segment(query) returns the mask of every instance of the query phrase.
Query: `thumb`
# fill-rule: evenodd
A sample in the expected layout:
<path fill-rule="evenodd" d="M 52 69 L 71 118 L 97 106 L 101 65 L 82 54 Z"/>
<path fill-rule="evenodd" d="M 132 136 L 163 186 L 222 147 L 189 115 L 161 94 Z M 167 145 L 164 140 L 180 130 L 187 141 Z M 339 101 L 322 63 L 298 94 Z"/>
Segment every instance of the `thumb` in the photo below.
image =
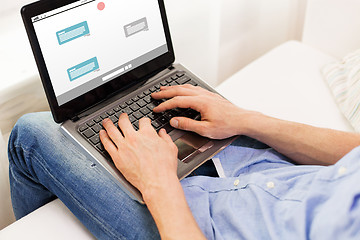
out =
<path fill-rule="evenodd" d="M 196 133 L 200 134 L 200 133 L 204 127 L 205 122 L 194 120 L 189 118 L 183 117 L 175 117 L 171 119 L 170 123 L 172 127 L 183 130 L 188 131 L 196 132 Z"/>

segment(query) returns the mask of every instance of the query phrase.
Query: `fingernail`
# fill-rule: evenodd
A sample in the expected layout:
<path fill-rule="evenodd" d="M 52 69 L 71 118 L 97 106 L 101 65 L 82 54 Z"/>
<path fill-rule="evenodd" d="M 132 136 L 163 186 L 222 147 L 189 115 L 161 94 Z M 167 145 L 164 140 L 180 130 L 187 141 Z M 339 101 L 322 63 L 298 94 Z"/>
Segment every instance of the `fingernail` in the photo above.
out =
<path fill-rule="evenodd" d="M 172 127 L 177 128 L 178 128 L 179 123 L 178 120 L 174 119 L 171 119 L 170 123 Z"/>

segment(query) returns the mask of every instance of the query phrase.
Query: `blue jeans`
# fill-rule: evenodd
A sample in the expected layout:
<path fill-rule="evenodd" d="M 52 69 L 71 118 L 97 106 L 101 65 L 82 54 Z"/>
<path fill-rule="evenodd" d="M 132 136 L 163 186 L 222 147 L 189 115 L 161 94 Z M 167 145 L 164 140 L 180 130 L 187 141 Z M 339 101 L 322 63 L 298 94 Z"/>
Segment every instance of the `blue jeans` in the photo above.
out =
<path fill-rule="evenodd" d="M 93 162 L 85 157 L 78 149 L 60 133 L 59 125 L 55 124 L 50 113 L 38 113 L 36 114 L 29 114 L 19 119 L 11 134 L 9 142 L 10 178 L 12 202 L 16 218 L 19 219 L 56 198 L 60 199 L 85 226 L 99 239 L 159 239 L 160 237 L 154 221 L 145 205 L 142 205 L 131 199 L 120 189 L 112 179 L 103 174 Z M 241 137 L 234 144 L 257 148 L 266 148 L 267 146 L 256 141 L 245 137 Z M 197 170 L 193 175 L 203 175 L 214 176 L 214 167 L 210 164 L 206 164 Z"/>

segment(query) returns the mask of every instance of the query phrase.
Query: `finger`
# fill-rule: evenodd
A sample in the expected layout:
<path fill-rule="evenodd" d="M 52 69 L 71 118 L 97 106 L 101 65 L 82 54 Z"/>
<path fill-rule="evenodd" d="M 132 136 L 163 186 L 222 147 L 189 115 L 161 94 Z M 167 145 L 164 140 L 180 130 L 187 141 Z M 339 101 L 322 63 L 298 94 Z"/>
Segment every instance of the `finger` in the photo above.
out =
<path fill-rule="evenodd" d="M 195 132 L 201 135 L 204 135 L 204 130 L 206 126 L 206 123 L 203 121 L 199 121 L 184 117 L 175 117 L 170 120 L 170 122 L 171 126 L 178 129 Z"/>
<path fill-rule="evenodd" d="M 199 112 L 204 104 L 198 96 L 177 96 L 164 102 L 159 105 L 152 110 L 155 112 L 164 112 L 164 111 L 176 108 L 191 108 Z"/>
<path fill-rule="evenodd" d="M 135 132 L 135 130 L 131 123 L 127 114 L 125 113 L 124 113 L 120 115 L 118 124 L 120 129 L 124 135 L 125 138 L 134 134 Z"/>
<path fill-rule="evenodd" d="M 155 131 L 151 124 L 151 120 L 148 118 L 145 117 L 139 120 L 139 130 L 145 130 L 143 129 L 148 130 Z"/>
<path fill-rule="evenodd" d="M 117 149 L 117 148 L 111 140 L 106 131 L 105 130 L 101 130 L 99 134 L 100 135 L 100 139 L 106 150 L 110 155 L 110 156 L 114 156 L 115 153 L 116 155 Z"/>
<path fill-rule="evenodd" d="M 123 138 L 123 137 L 119 130 L 118 130 L 110 119 L 104 119 L 103 121 L 103 125 L 107 133 L 107 134 L 114 143 L 118 146 Z"/>
<path fill-rule="evenodd" d="M 172 139 L 169 134 L 168 135 L 165 129 L 161 129 L 158 134 L 161 138 L 168 142 L 173 142 Z"/>
<path fill-rule="evenodd" d="M 161 88 L 161 91 L 153 93 L 151 94 L 152 98 L 157 99 L 167 99 L 172 98 L 176 96 L 193 96 L 198 95 L 198 91 L 197 93 L 196 89 L 192 88 L 194 86 L 190 85 L 186 86 L 187 85 L 183 85 L 179 86 L 171 86 L 163 88 Z"/>

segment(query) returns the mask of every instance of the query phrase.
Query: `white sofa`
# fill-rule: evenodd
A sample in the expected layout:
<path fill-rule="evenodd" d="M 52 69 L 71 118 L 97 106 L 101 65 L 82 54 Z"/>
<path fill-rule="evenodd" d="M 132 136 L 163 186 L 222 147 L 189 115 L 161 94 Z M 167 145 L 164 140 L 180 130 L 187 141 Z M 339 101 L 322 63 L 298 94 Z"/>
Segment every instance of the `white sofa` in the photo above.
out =
<path fill-rule="evenodd" d="M 290 41 L 279 46 L 255 61 L 237 73 L 218 87 L 217 90 L 234 103 L 241 107 L 260 111 L 266 114 L 283 119 L 300 122 L 317 126 L 347 131 L 354 131 L 340 112 L 321 74 L 321 69 L 325 64 L 339 59 L 348 53 L 360 47 L 360 35 L 357 30 L 360 24 L 360 17 L 358 13 L 360 9 L 360 2 L 355 0 L 349 0 L 345 3 L 341 0 L 309 0 L 303 38 L 303 42 Z M 64 205 L 61 201 L 55 200 L 20 220 L 0 231 L 0 239 L 85 239 L 95 239 Z"/>

